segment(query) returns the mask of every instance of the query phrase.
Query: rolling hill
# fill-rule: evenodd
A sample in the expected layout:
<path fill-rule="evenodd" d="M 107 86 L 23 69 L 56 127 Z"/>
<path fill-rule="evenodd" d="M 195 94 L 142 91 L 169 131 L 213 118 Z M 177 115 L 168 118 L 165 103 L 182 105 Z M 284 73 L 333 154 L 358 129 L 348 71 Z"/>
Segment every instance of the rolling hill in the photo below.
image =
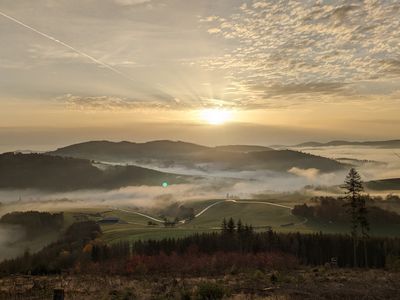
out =
<path fill-rule="evenodd" d="M 64 191 L 84 189 L 110 189 L 119 188 L 127 186 L 150 185 L 161 185 L 163 181 L 167 181 L 172 184 L 185 182 L 185 177 L 173 174 L 161 172 L 136 166 L 106 166 L 103 168 L 98 168 L 89 160 L 63 157 L 40 154 L 5 153 L 0 155 L 0 189 L 28 189 L 51 190 Z"/>
<path fill-rule="evenodd" d="M 138 143 L 123 141 L 119 142 L 101 141 L 90 141 L 65 147 L 49 153 L 58 155 L 91 159 L 102 161 L 117 161 L 145 158 L 160 158 L 164 159 L 193 153 L 203 151 L 209 149 L 207 147 L 185 142 L 159 141 L 155 141 L 143 143 Z"/>
<path fill-rule="evenodd" d="M 156 164 L 163 167 L 184 166 L 190 168 L 202 167 L 207 166 L 210 168 L 220 170 L 268 170 L 284 172 L 294 167 L 306 169 L 307 168 L 314 168 L 318 169 L 322 172 L 330 172 L 342 169 L 346 166 L 334 160 L 327 158 L 291 150 L 274 150 L 270 148 L 259 146 L 237 145 L 229 146 L 209 147 L 178 141 L 155 141 L 143 143 L 98 141 L 92 141 L 68 146 L 49 153 L 55 155 L 119 163 L 128 163 L 146 165 L 152 165 Z"/>

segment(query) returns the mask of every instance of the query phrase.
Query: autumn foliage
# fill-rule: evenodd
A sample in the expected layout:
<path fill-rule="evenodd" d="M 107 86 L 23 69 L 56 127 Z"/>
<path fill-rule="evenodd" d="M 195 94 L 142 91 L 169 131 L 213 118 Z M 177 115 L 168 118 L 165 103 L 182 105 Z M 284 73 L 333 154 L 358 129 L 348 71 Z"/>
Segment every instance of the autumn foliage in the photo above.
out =
<path fill-rule="evenodd" d="M 238 253 L 232 252 L 228 253 L 222 252 L 218 252 L 213 254 L 195 253 L 188 253 L 181 255 L 174 253 L 167 255 L 164 252 L 157 255 L 134 255 L 127 260 L 125 270 L 127 275 L 165 274 L 200 275 L 211 275 L 222 274 L 228 272 L 238 272 L 259 269 L 273 269 L 292 268 L 298 265 L 297 259 L 293 256 L 280 253 Z"/>

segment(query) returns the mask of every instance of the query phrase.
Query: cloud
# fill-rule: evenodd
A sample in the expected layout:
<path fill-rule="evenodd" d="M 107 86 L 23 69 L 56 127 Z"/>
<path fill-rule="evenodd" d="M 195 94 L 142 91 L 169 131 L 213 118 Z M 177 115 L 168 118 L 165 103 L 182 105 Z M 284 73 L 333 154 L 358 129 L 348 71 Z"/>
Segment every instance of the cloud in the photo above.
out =
<path fill-rule="evenodd" d="M 43 64 L 51 62 L 67 62 L 76 61 L 80 63 L 93 63 L 93 61 L 89 60 L 78 53 L 68 49 L 58 46 L 51 45 L 33 44 L 27 50 L 31 59 L 32 57 L 36 62 L 36 64 L 42 63 Z M 107 54 L 102 56 L 106 58 L 105 63 L 110 66 L 129 67 L 136 67 L 137 63 L 131 58 L 129 59 L 125 59 L 123 57 L 116 59 Z"/>
<path fill-rule="evenodd" d="M 265 86 L 263 90 L 266 91 L 266 94 L 269 95 L 302 94 L 313 93 L 331 94 L 343 92 L 346 84 L 342 83 L 330 82 L 313 82 L 309 83 L 290 84 L 282 85 Z"/>
<path fill-rule="evenodd" d="M 399 78 L 400 72 L 398 50 L 400 42 L 400 18 L 400 3 L 396 1 L 379 0 L 375 1 L 355 1 L 350 4 L 346 1 L 285 1 L 281 0 L 263 1 L 256 0 L 241 6 L 229 16 L 220 16 L 202 17 L 202 22 L 214 39 L 218 37 L 229 42 L 230 46 L 223 56 L 208 57 L 201 61 L 200 65 L 211 70 L 224 70 L 232 82 L 248 93 L 248 105 L 264 107 L 267 100 L 279 99 L 283 101 L 282 96 L 302 94 L 305 100 L 321 99 L 315 95 L 329 95 L 333 99 L 345 96 L 353 96 L 357 93 L 359 83 L 365 81 L 373 83 L 391 78 Z M 238 94 L 237 89 L 230 92 Z"/>
<path fill-rule="evenodd" d="M 219 28 L 211 28 L 206 31 L 211 34 L 215 34 L 221 32 L 221 29 Z"/>
<path fill-rule="evenodd" d="M 98 111 L 107 111 L 130 110 L 134 110 L 143 108 L 162 109 L 168 109 L 174 107 L 179 109 L 180 104 L 178 98 L 172 101 L 168 98 L 165 98 L 164 95 L 156 94 L 153 95 L 153 99 L 144 100 L 132 99 L 115 96 L 83 96 L 68 94 L 66 94 L 55 98 L 55 101 L 63 103 L 70 109 L 75 110 Z"/>
<path fill-rule="evenodd" d="M 82 56 L 77 53 L 67 49 L 58 46 L 35 44 L 28 49 L 28 53 L 29 53 L 31 58 L 41 60 L 70 60 L 74 59 L 85 60 Z"/>
<path fill-rule="evenodd" d="M 151 2 L 151 0 L 114 0 L 116 4 L 122 5 L 124 6 L 128 6 L 141 4 Z"/>
<path fill-rule="evenodd" d="M 56 101 L 64 102 L 68 108 L 72 109 L 81 110 L 109 110 L 132 109 L 135 107 L 135 103 L 126 99 L 117 97 L 107 96 L 76 96 L 69 94 L 67 94 L 56 98 Z"/>
<path fill-rule="evenodd" d="M 400 2 L 393 0 L 368 0 L 362 1 L 326 0 L 322 1 L 252 0 L 191 1 L 183 0 L 116 0 L 106 1 L 86 0 L 34 1 L 8 1 L 1 9 L 31 26 L 66 42 L 90 55 L 91 59 L 31 32 L 11 23 L 5 18 L 0 19 L 2 37 L 8 46 L 0 49 L 0 70 L 5 80 L 2 86 L 1 98 L 38 95 L 47 101 L 57 95 L 69 93 L 84 100 L 73 99 L 74 106 L 100 109 L 100 102 L 110 103 L 107 108 L 147 106 L 154 103 L 163 107 L 199 109 L 209 106 L 220 106 L 242 110 L 248 109 L 285 108 L 310 102 L 342 102 L 374 99 L 385 100 L 398 97 L 400 90 L 399 46 L 400 42 Z M 385 91 L 383 82 L 390 79 L 397 82 L 396 88 Z M 111 94 L 110 101 L 92 99 Z M 104 65 L 123 76 L 110 74 Z M 104 66 L 94 64 L 93 58 L 102 62 Z M 36 18 L 39 14 L 45 17 Z"/>
<path fill-rule="evenodd" d="M 400 59 L 387 59 L 382 61 L 383 65 L 386 67 L 385 70 L 386 73 L 391 73 L 391 74 L 399 76 L 400 74 Z"/>
<path fill-rule="evenodd" d="M 30 67 L 30 66 L 21 61 L 13 61 L 0 58 L 0 69 L 14 69 L 18 70 L 29 69 Z"/>

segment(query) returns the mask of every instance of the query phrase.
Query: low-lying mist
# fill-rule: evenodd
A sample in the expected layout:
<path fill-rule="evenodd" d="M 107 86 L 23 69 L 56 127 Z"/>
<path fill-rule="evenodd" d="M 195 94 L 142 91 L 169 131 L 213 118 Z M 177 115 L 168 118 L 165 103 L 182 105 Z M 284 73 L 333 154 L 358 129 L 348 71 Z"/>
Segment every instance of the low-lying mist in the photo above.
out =
<path fill-rule="evenodd" d="M 320 185 L 329 186 L 341 184 L 346 174 L 347 170 L 329 173 L 323 173 L 315 168 L 306 169 L 292 168 L 286 173 L 267 171 L 236 171 L 209 169 L 205 166 L 200 166 L 193 169 L 181 166 L 177 167 L 161 167 L 153 165 L 143 165 L 143 166 L 163 171 L 188 175 L 201 176 L 193 179 L 190 183 L 184 184 L 171 185 L 165 188 L 160 185 L 151 187 L 147 186 L 129 187 L 109 191 L 99 190 L 92 190 L 54 193 L 31 190 L 15 191 L 0 191 L 0 200 L 3 204 L 0 208 L 0 215 L 8 211 L 17 209 L 26 210 L 32 209 L 53 210 L 58 210 L 71 207 L 91 207 L 100 205 L 106 207 L 125 206 L 150 207 L 164 205 L 166 200 L 171 201 L 181 201 L 223 198 L 228 194 L 243 198 L 250 198 L 255 194 L 282 192 L 291 192 L 302 189 L 306 185 Z M 364 181 L 383 178 L 400 177 L 400 158 L 395 155 L 396 150 L 390 149 L 382 149 L 367 147 L 339 147 L 302 148 L 301 151 L 336 159 L 354 159 L 362 176 Z"/>
<path fill-rule="evenodd" d="M 296 150 L 316 155 L 318 155 L 334 159 L 341 159 L 345 158 L 359 160 L 352 162 L 357 165 L 357 169 L 362 176 L 364 181 L 391 178 L 400 178 L 400 154 L 400 149 L 390 149 L 378 148 L 363 146 L 332 146 L 330 147 L 314 147 L 294 148 Z"/>
<path fill-rule="evenodd" d="M 47 192 L 31 190 L 0 191 L 0 200 L 3 204 L 0 208 L 0 215 L 10 211 L 21 210 L 60 210 L 64 209 L 100 206 L 108 207 L 125 206 L 132 206 L 149 208 L 166 204 L 166 201 L 192 201 L 208 199 L 218 199 L 225 198 L 227 193 L 242 198 L 251 198 L 253 194 L 291 192 L 301 189 L 308 184 L 323 185 L 342 182 L 345 172 L 341 173 L 320 174 L 318 170 L 305 170 L 292 168 L 289 173 L 283 173 L 262 171 L 222 172 L 210 174 L 206 177 L 193 179 L 190 183 L 171 185 L 167 187 L 157 186 L 137 186 L 127 187 L 115 190 L 88 190 L 69 192 Z"/>
<path fill-rule="evenodd" d="M 0 261 L 8 258 L 15 257 L 21 254 L 25 250 L 17 243 L 25 238 L 25 231 L 21 227 L 8 225 L 0 224 Z"/>
<path fill-rule="evenodd" d="M 170 202 L 225 198 L 227 194 L 242 198 L 251 198 L 256 194 L 291 192 L 302 190 L 306 185 L 323 186 L 332 186 L 342 184 L 348 170 L 329 173 L 324 173 L 316 168 L 304 169 L 293 167 L 288 172 L 258 171 L 231 171 L 227 170 L 219 171 L 214 169 L 200 168 L 193 169 L 182 167 L 163 168 L 152 165 L 143 165 L 158 170 L 196 176 L 189 183 L 172 185 L 167 187 L 157 186 L 135 186 L 112 190 L 85 190 L 70 192 L 45 192 L 34 190 L 17 190 L 0 191 L 0 216 L 10 211 L 23 210 L 43 210 L 56 211 L 68 209 L 87 207 L 88 208 L 101 206 L 107 208 L 124 206 L 150 208 L 166 205 Z M 339 158 L 354 159 L 362 176 L 364 181 L 383 178 L 400 177 L 400 158 L 395 155 L 396 150 L 388 149 L 379 149 L 368 147 L 322 147 L 318 148 L 302 148 L 301 151 L 337 159 Z"/>

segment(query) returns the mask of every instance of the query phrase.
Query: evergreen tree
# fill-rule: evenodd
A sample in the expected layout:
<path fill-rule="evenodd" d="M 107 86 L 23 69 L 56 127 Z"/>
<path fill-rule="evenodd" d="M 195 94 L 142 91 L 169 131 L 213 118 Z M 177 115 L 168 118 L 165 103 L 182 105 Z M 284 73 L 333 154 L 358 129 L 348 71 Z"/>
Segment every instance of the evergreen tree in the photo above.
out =
<path fill-rule="evenodd" d="M 240 218 L 237 222 L 236 229 L 239 234 L 243 232 L 243 225 L 241 220 Z"/>
<path fill-rule="evenodd" d="M 346 190 L 345 192 L 347 201 L 346 205 L 348 208 L 348 213 L 350 214 L 351 228 L 351 234 L 353 242 L 353 263 L 354 267 L 358 267 L 357 258 L 357 253 L 358 237 L 360 217 L 360 203 L 361 193 L 363 189 L 361 177 L 355 168 L 351 168 L 348 174 L 345 179 L 345 185 L 342 187 Z"/>
<path fill-rule="evenodd" d="M 227 233 L 227 222 L 225 218 L 224 217 L 221 225 L 222 232 L 223 234 Z"/>
<path fill-rule="evenodd" d="M 234 233 L 236 225 L 235 227 L 235 223 L 232 217 L 228 220 L 227 227 L 227 229 L 228 233 Z"/>
<path fill-rule="evenodd" d="M 367 217 L 368 211 L 366 207 L 366 197 L 360 197 L 358 209 L 358 219 L 361 231 L 362 238 L 363 242 L 364 254 L 364 263 L 366 268 L 368 268 L 368 264 L 367 245 L 367 241 L 369 237 L 370 226 Z"/>

